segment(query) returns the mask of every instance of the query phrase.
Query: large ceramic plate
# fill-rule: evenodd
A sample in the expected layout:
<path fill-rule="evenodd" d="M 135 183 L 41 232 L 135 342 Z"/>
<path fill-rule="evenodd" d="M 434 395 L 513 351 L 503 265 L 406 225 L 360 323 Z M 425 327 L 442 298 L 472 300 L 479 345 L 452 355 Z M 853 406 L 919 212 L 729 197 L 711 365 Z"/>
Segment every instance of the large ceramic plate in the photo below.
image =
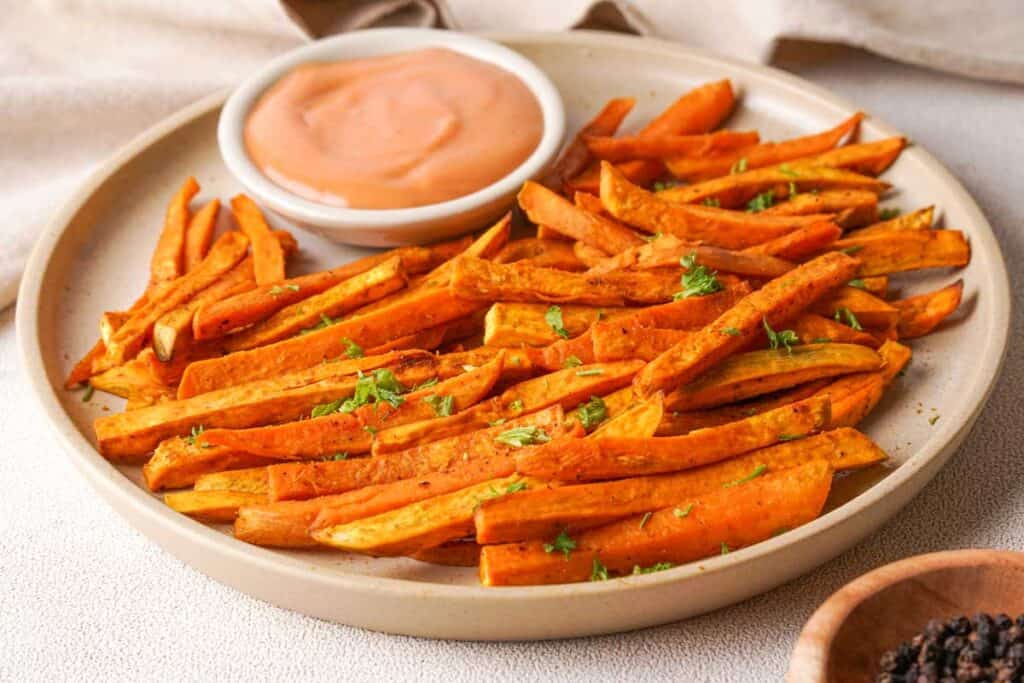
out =
<path fill-rule="evenodd" d="M 95 450 L 90 422 L 121 403 L 98 393 L 90 404 L 60 389 L 62 377 L 94 340 L 100 311 L 128 305 L 147 276 L 147 263 L 168 197 L 186 175 L 195 173 L 206 196 L 228 197 L 240 189 L 221 164 L 214 137 L 222 96 L 218 94 L 177 113 L 136 139 L 92 177 L 43 233 L 28 266 L 18 302 L 18 326 L 23 358 L 37 401 L 78 467 L 101 495 L 133 525 L 170 552 L 219 581 L 264 600 L 318 617 L 386 632 L 459 639 L 536 639 L 606 633 L 668 622 L 743 600 L 797 577 L 869 535 L 914 496 L 956 450 L 980 412 L 1000 367 L 1007 339 L 1010 300 L 1006 271 L 996 240 L 981 211 L 955 179 L 922 149 L 912 147 L 886 175 L 899 191 L 888 202 L 907 208 L 936 203 L 946 225 L 967 231 L 973 250 L 972 264 L 961 273 L 966 283 L 965 304 L 956 321 L 914 345 L 915 361 L 865 427 L 892 456 L 893 465 L 838 481 L 827 514 L 810 524 L 754 547 L 656 574 L 590 584 L 499 589 L 479 587 L 471 570 L 439 567 L 403 559 L 370 559 L 325 552 L 279 552 L 251 546 L 171 511 L 141 486 L 138 468 L 110 466 Z M 820 130 L 850 114 L 854 107 L 790 75 L 651 40 L 596 33 L 504 34 L 494 37 L 526 55 L 550 74 L 564 97 L 572 130 L 611 95 L 634 95 L 639 102 L 630 124 L 645 121 L 687 88 L 704 81 L 729 77 L 743 93 L 743 106 L 731 125 L 739 129 L 759 128 L 767 139 Z M 345 262 L 363 253 L 300 233 L 303 270 Z M 912 281 L 905 291 L 922 290 L 952 280 L 952 273 L 940 273 Z M 897 132 L 873 118 L 863 126 L 863 137 L 873 139 Z"/>

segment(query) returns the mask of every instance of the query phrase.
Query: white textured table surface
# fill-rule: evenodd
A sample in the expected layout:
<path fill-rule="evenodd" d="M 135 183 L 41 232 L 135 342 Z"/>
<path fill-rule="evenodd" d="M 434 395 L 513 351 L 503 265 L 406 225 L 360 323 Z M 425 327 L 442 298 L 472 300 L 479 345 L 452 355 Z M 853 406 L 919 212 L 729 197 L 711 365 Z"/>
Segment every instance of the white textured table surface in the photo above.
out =
<path fill-rule="evenodd" d="M 758 681 L 781 680 L 793 642 L 805 620 L 828 594 L 866 570 L 911 554 L 967 546 L 1024 549 L 1024 400 L 1024 357 L 1020 343 L 1012 342 L 1005 368 L 986 411 L 956 457 L 923 493 L 875 536 L 815 572 L 766 595 L 707 616 L 659 628 L 608 637 L 544 643 L 447 643 L 375 634 L 318 621 L 275 608 L 214 583 L 158 549 L 107 508 L 76 473 L 33 408 L 18 362 L 12 310 L 0 315 L 0 680 L 317 680 L 619 680 Z M 787 68 L 833 90 L 898 127 L 927 148 L 960 177 L 988 215 L 1002 244 L 1016 291 L 1022 291 L 1016 274 L 1024 262 L 1024 201 L 1020 192 L 1024 157 L 1024 88 L 969 81 L 896 64 L 845 48 L 783 62 Z M 1018 296 L 1011 341 L 1023 334 Z"/>

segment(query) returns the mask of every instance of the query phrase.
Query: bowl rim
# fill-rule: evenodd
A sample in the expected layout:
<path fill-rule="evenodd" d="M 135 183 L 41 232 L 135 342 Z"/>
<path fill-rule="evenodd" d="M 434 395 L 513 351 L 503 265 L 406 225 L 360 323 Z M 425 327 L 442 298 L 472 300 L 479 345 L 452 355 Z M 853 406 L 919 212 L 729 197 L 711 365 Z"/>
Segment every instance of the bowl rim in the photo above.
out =
<path fill-rule="evenodd" d="M 437 29 L 415 28 L 377 28 L 324 38 L 282 54 L 261 67 L 231 92 L 221 111 L 217 131 L 218 148 L 227 167 L 240 183 L 260 201 L 279 213 L 323 228 L 370 227 L 385 230 L 428 221 L 441 220 L 477 210 L 516 192 L 524 182 L 536 176 L 551 163 L 561 148 L 566 126 L 565 108 L 560 94 L 548 76 L 528 58 L 494 41 L 481 37 Z M 378 56 L 428 48 L 443 47 L 503 68 L 518 77 L 536 98 L 543 120 L 541 139 L 531 154 L 513 170 L 495 182 L 466 195 L 428 205 L 390 209 L 363 209 L 332 206 L 301 197 L 273 181 L 253 163 L 245 149 L 243 134 L 246 117 L 262 94 L 296 66 L 304 63 Z"/>

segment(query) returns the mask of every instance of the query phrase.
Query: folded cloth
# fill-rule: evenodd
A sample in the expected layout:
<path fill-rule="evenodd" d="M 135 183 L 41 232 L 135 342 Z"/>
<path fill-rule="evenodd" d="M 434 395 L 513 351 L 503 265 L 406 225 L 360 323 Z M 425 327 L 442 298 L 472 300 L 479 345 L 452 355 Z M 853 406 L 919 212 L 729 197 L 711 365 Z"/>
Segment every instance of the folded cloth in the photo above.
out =
<path fill-rule="evenodd" d="M 901 0 L 628 0 L 350 0 L 342 3 L 319 0 L 118 0 L 38 0 L 7 4 L 0 27 L 0 204 L 5 212 L 0 229 L 0 309 L 12 303 L 28 251 L 45 222 L 92 168 L 132 137 L 165 116 L 205 94 L 235 83 L 270 57 L 316 37 L 377 25 L 445 26 L 470 31 L 495 29 L 560 30 L 581 26 L 652 35 L 746 59 L 769 61 L 781 39 L 844 42 L 894 58 L 980 78 L 1024 82 L 1024 44 L 1020 41 L 1022 18 L 1017 0 Z"/>

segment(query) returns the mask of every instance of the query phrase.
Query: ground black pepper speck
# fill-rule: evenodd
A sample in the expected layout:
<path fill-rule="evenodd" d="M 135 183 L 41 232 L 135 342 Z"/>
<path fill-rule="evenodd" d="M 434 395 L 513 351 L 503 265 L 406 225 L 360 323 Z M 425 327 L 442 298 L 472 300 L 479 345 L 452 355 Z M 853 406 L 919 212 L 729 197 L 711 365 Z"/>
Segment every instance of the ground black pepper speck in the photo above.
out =
<path fill-rule="evenodd" d="M 887 652 L 879 659 L 880 671 L 875 683 L 972 683 L 995 682 L 1024 683 L 1024 614 L 1014 620 L 1004 614 L 995 615 L 979 614 L 972 619 L 961 616 L 945 622 L 935 619 L 929 621 L 924 630 L 910 640 Z"/>

